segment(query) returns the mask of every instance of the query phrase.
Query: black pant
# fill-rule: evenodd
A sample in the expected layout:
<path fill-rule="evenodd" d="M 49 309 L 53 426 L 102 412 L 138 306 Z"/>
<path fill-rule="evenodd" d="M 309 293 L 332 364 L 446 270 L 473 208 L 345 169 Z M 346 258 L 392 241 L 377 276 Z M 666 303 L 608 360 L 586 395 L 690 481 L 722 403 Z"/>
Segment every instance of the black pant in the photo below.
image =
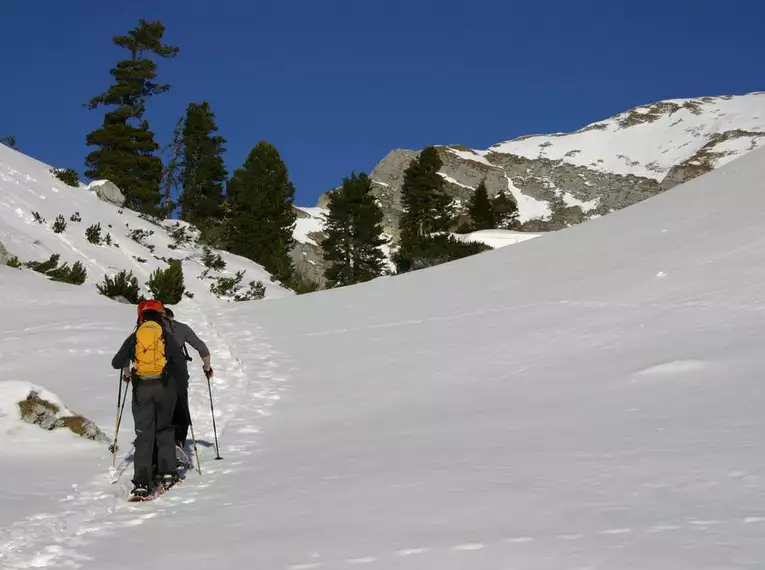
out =
<path fill-rule="evenodd" d="M 175 427 L 175 442 L 184 450 L 188 435 L 190 423 L 190 414 L 188 398 L 188 382 L 177 382 L 177 399 L 173 416 L 173 423 Z"/>
<path fill-rule="evenodd" d="M 162 379 L 154 379 L 150 380 L 138 378 L 134 379 L 132 406 L 136 434 L 135 447 L 134 484 L 149 484 L 152 476 L 152 459 L 155 443 L 157 447 L 158 471 L 162 474 L 174 472 L 175 465 L 174 430 L 172 420 L 177 395 L 175 382 L 169 375 Z"/>

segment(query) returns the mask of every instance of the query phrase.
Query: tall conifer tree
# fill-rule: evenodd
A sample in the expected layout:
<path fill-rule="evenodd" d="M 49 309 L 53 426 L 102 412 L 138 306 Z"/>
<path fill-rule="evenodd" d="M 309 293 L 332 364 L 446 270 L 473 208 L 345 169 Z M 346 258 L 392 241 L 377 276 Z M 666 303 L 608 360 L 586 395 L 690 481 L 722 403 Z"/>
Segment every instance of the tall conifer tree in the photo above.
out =
<path fill-rule="evenodd" d="M 482 181 L 476 189 L 471 199 L 469 206 L 469 213 L 471 218 L 473 229 L 480 230 L 491 229 L 495 227 L 496 223 L 494 212 L 489 198 L 485 181 Z"/>
<path fill-rule="evenodd" d="M 382 274 L 384 269 L 384 254 L 379 248 L 387 242 L 382 236 L 382 227 L 383 213 L 372 193 L 372 184 L 368 176 L 363 173 L 357 176 L 353 174 L 344 180 L 341 188 L 331 193 L 324 230 L 327 237 L 321 244 L 324 258 L 329 264 L 325 271 L 325 276 L 330 287 L 343 286 L 370 280 Z"/>
<path fill-rule="evenodd" d="M 218 130 L 214 114 L 211 110 L 208 101 L 193 103 L 188 106 L 182 132 L 182 159 L 180 165 L 180 183 L 182 190 L 180 201 L 181 211 L 181 218 L 201 228 L 203 232 L 213 226 L 221 220 L 223 214 L 224 186 L 228 174 L 222 156 L 226 139 L 214 134 Z"/>
<path fill-rule="evenodd" d="M 249 154 L 243 166 L 235 171 L 227 187 L 228 206 L 229 212 L 227 242 L 231 252 L 250 258 L 260 264 L 277 279 L 285 282 L 291 278 L 294 270 L 290 254 L 294 242 L 293 233 L 296 217 L 293 207 L 295 189 L 289 178 L 288 171 L 277 150 L 273 145 L 263 141 L 255 146 Z"/>
<path fill-rule="evenodd" d="M 88 105 L 91 110 L 101 106 L 117 107 L 105 115 L 103 126 L 88 135 L 86 141 L 88 145 L 100 147 L 86 157 L 86 176 L 93 178 L 107 178 L 116 184 L 125 193 L 127 206 L 154 214 L 161 199 L 160 185 L 163 170 L 161 160 L 155 153 L 159 148 L 149 127 L 148 121 L 143 118 L 147 99 L 168 90 L 170 86 L 154 82 L 157 76 L 157 65 L 149 56 L 171 58 L 176 56 L 180 49 L 161 43 L 166 28 L 160 21 L 148 22 L 142 19 L 137 27 L 129 31 L 127 35 L 113 37 L 113 43 L 129 51 L 131 58 L 118 62 L 111 72 L 115 82 L 103 93 L 93 98 Z"/>

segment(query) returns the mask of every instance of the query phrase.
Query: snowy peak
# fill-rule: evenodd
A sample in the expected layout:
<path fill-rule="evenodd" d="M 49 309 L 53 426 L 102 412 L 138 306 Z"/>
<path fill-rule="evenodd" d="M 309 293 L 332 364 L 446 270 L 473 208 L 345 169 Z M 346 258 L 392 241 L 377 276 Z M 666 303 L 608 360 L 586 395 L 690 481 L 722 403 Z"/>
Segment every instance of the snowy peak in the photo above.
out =
<path fill-rule="evenodd" d="M 633 108 L 604 121 L 593 123 L 574 133 L 524 137 L 496 144 L 486 151 L 472 152 L 476 156 L 491 159 L 490 154 L 510 154 L 532 159 L 560 160 L 571 164 L 622 175 L 633 175 L 662 181 L 674 166 L 694 166 L 711 170 L 761 146 L 765 141 L 765 92 L 738 96 L 724 96 L 669 100 Z"/>
<path fill-rule="evenodd" d="M 474 189 L 484 179 L 491 196 L 503 191 L 512 195 L 519 207 L 520 231 L 535 232 L 557 230 L 589 220 L 629 206 L 721 166 L 765 144 L 765 92 L 736 96 L 720 96 L 661 101 L 633 108 L 570 133 L 525 136 L 499 143 L 483 150 L 457 145 L 439 146 L 444 164 L 441 173 L 449 192 L 464 212 Z M 398 149 L 386 156 L 372 172 L 377 195 L 384 207 L 386 230 L 395 236 L 401 211 L 400 194 L 404 171 L 419 151 Z"/>

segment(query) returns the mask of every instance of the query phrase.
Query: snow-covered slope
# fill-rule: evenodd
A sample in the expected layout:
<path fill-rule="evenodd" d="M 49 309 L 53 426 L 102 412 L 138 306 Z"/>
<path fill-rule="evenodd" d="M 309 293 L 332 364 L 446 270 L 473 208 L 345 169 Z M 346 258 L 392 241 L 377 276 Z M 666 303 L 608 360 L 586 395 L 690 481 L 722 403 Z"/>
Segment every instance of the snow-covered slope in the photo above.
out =
<path fill-rule="evenodd" d="M 94 192 L 83 187 L 75 188 L 68 186 L 50 174 L 49 166 L 0 144 L 0 240 L 10 252 L 24 262 L 45 260 L 52 254 L 61 254 L 60 264 L 81 261 L 89 273 L 85 288 L 93 289 L 107 275 L 112 275 L 124 269 L 131 270 L 143 286 L 154 269 L 167 267 L 166 258 L 182 259 L 186 286 L 191 293 L 204 297 L 210 296 L 211 279 L 198 279 L 206 269 L 201 261 L 202 250 L 196 242 L 197 232 L 182 221 L 168 220 L 159 224 L 140 217 L 129 209 L 122 210 L 98 198 Z M 244 258 L 223 252 L 219 252 L 227 264 L 225 270 L 208 272 L 210 277 L 233 276 L 238 271 L 245 271 L 243 283 L 260 280 L 267 285 L 267 297 L 279 297 L 290 293 L 270 281 L 270 276 L 258 265 Z M 102 237 L 111 236 L 112 245 L 95 245 L 86 239 L 86 228 L 100 222 Z M 60 214 L 68 225 L 63 233 L 55 233 L 52 226 Z M 189 240 L 176 240 L 170 233 L 185 227 Z M 44 223 L 36 221 L 32 212 L 38 212 Z M 82 221 L 70 220 L 76 213 Z M 131 239 L 134 234 L 141 242 Z"/>
<path fill-rule="evenodd" d="M 697 165 L 707 162 L 713 169 L 765 144 L 765 92 L 738 96 L 712 97 L 670 100 L 637 107 L 606 120 L 592 124 L 574 133 L 524 137 L 492 146 L 489 150 L 474 153 L 482 158 L 491 153 L 512 154 L 532 159 L 544 158 L 623 175 L 633 175 L 661 181 L 673 167 L 684 164 Z"/>
<path fill-rule="evenodd" d="M 288 569 L 292 570 L 370 568 L 482 570 L 587 568 L 703 570 L 758 568 L 765 559 L 765 406 L 761 387 L 765 268 L 765 151 L 760 150 L 655 198 L 585 224 L 431 269 L 318 294 L 245 305 L 185 301 L 179 311 L 213 347 L 223 462 L 209 461 L 211 433 L 204 382 L 192 381 L 193 415 L 205 456 L 202 477 L 193 476 L 157 502 L 134 507 L 121 502 L 126 476 L 114 487 L 104 482 L 109 457 L 92 457 L 93 477 L 76 489 L 37 505 L 0 530 L 0 566 L 103 569 L 152 567 Z M 73 410 L 81 407 L 75 390 L 91 390 L 92 415 L 108 416 L 113 388 L 106 362 L 132 311 L 114 303 L 102 340 L 85 339 L 78 350 L 106 351 L 81 355 L 77 368 L 104 372 L 98 384 L 94 371 L 74 378 L 72 391 L 50 386 Z M 4 336 L 51 339 L 58 325 L 40 330 L 39 316 L 53 311 L 35 307 L 53 290 L 34 290 L 4 268 L 2 287 L 30 297 L 18 309 L 4 296 L 0 310 L 14 319 Z M 0 367 L 15 363 L 11 379 L 44 384 L 47 363 L 4 345 Z M 67 322 L 77 330 L 88 328 L 89 312 L 72 310 Z M 27 493 L 50 491 L 47 485 L 31 479 Z M 66 299 L 73 289 L 46 283 Z M 65 343 L 57 354 L 71 362 Z M 0 511 L 6 512 L 7 496 L 1 496 Z"/>

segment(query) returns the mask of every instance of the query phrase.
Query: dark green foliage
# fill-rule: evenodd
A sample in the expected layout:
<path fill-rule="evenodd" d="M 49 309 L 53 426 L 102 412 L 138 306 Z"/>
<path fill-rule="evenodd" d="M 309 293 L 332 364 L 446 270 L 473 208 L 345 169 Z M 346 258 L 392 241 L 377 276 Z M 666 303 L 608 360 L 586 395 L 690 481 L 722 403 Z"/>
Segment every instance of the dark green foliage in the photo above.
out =
<path fill-rule="evenodd" d="M 72 284 L 81 285 L 86 281 L 87 275 L 87 271 L 81 262 L 77 261 L 70 268 L 67 263 L 60 267 L 47 272 L 47 275 L 54 281 Z"/>
<path fill-rule="evenodd" d="M 217 271 L 221 271 L 225 269 L 226 263 L 222 257 L 219 253 L 213 253 L 211 249 L 206 246 L 203 251 L 203 254 L 201 259 L 206 268 Z"/>
<path fill-rule="evenodd" d="M 492 201 L 492 207 L 494 214 L 496 227 L 504 229 L 511 229 L 517 224 L 518 212 L 518 208 L 516 202 L 511 198 L 506 195 L 504 191 L 501 191 Z"/>
<path fill-rule="evenodd" d="M 88 105 L 91 110 L 101 106 L 117 107 L 105 115 L 103 126 L 87 136 L 87 145 L 100 147 L 88 155 L 86 162 L 89 169 L 85 172 L 87 177 L 111 180 L 125 193 L 127 205 L 134 209 L 149 212 L 155 212 L 161 199 L 160 184 L 163 172 L 161 159 L 154 154 L 159 148 L 147 122 L 144 118 L 146 99 L 169 90 L 169 86 L 155 82 L 157 64 L 146 56 L 152 55 L 167 58 L 177 56 L 178 48 L 160 43 L 166 29 L 161 22 L 149 22 L 140 19 L 139 26 L 129 31 L 128 35 L 114 37 L 112 42 L 130 52 L 130 59 L 119 61 L 111 71 L 115 82 L 103 93 L 93 98 Z"/>
<path fill-rule="evenodd" d="M 181 301 L 185 290 L 181 260 L 170 259 L 168 268 L 163 270 L 159 269 L 155 270 L 150 277 L 147 286 L 154 298 L 159 300 L 166 304 L 175 305 Z"/>
<path fill-rule="evenodd" d="M 86 229 L 86 237 L 89 242 L 95 245 L 101 245 L 102 241 L 101 232 L 101 227 L 100 222 L 96 224 L 92 225 Z"/>
<path fill-rule="evenodd" d="M 184 292 L 184 296 L 190 299 L 194 299 L 195 295 L 191 292 L 187 290 Z"/>
<path fill-rule="evenodd" d="M 227 240 L 230 251 L 248 258 L 260 264 L 276 279 L 284 282 L 292 275 L 294 268 L 289 254 L 294 242 L 293 237 L 296 215 L 292 207 L 294 199 L 294 187 L 289 178 L 287 169 L 275 147 L 267 142 L 261 142 L 252 149 L 243 166 L 235 171 L 228 185 L 227 192 L 231 210 L 230 219 L 227 224 L 228 230 Z"/>
<path fill-rule="evenodd" d="M 402 244 L 399 250 L 393 256 L 393 260 L 399 273 L 411 271 L 434 266 L 492 249 L 490 247 L 478 242 L 462 242 L 448 234 L 426 237 L 417 237 Z"/>
<path fill-rule="evenodd" d="M 67 262 L 59 268 L 58 263 L 61 255 L 57 254 L 53 254 L 49 259 L 43 262 L 39 262 L 35 261 L 26 263 L 26 266 L 37 272 L 45 275 L 56 281 L 79 285 L 84 283 L 87 277 L 87 271 L 80 261 L 76 262 L 70 267 Z"/>
<path fill-rule="evenodd" d="M 79 212 L 75 212 L 74 214 L 70 216 L 70 221 L 73 222 L 82 222 L 81 217 Z"/>
<path fill-rule="evenodd" d="M 63 233 L 66 229 L 67 223 L 63 215 L 58 215 L 54 223 L 53 228 L 54 233 Z"/>
<path fill-rule="evenodd" d="M 1 138 L 0 139 L 0 144 L 2 144 L 12 149 L 17 150 L 16 142 L 16 138 L 12 135 L 8 135 Z"/>
<path fill-rule="evenodd" d="M 79 177 L 78 173 L 74 170 L 69 168 L 63 169 L 51 168 L 50 173 L 58 179 L 70 186 L 75 187 L 79 187 Z"/>
<path fill-rule="evenodd" d="M 306 277 L 295 272 L 284 284 L 298 295 L 312 293 L 318 291 L 321 287 L 319 283 L 311 280 Z"/>
<path fill-rule="evenodd" d="M 181 218 L 195 225 L 204 233 L 209 228 L 217 224 L 223 218 L 223 190 L 228 175 L 222 156 L 226 139 L 214 134 L 218 130 L 214 114 L 211 110 L 208 101 L 200 103 L 191 103 L 187 109 L 182 131 L 182 150 L 179 179 L 182 192 L 180 198 Z"/>
<path fill-rule="evenodd" d="M 113 277 L 105 276 L 103 283 L 96 286 L 100 294 L 113 299 L 121 297 L 133 304 L 139 304 L 143 299 L 137 278 L 133 275 L 132 271 L 122 270 Z"/>
<path fill-rule="evenodd" d="M 112 238 L 110 233 L 107 233 L 104 239 L 104 243 L 108 246 L 114 245 L 113 244 Z"/>
<path fill-rule="evenodd" d="M 34 261 L 25 263 L 27 267 L 39 273 L 45 274 L 49 271 L 54 269 L 58 266 L 58 262 L 60 258 L 60 254 L 52 254 L 50 258 L 44 262 L 40 262 Z"/>
<path fill-rule="evenodd" d="M 261 300 L 265 298 L 266 288 L 264 284 L 260 281 L 250 281 L 248 288 L 244 293 L 237 293 L 234 297 L 234 301 L 240 302 L 242 301 Z"/>
<path fill-rule="evenodd" d="M 234 277 L 221 277 L 216 279 L 214 283 L 210 285 L 210 292 L 217 296 L 221 297 L 228 296 L 234 293 L 243 279 L 245 271 L 241 270 L 236 273 Z"/>
<path fill-rule="evenodd" d="M 382 274 L 384 269 L 384 255 L 380 248 L 388 241 L 382 238 L 382 226 L 383 214 L 372 193 L 371 181 L 365 173 L 358 176 L 354 174 L 344 179 L 342 187 L 330 194 L 328 213 L 324 226 L 326 237 L 322 242 L 323 257 L 329 264 L 325 270 L 325 276 L 330 287 L 343 286 L 368 281 Z"/>
<path fill-rule="evenodd" d="M 32 215 L 34 220 L 39 224 L 43 224 L 47 221 L 36 211 L 32 211 Z"/>
<path fill-rule="evenodd" d="M 470 201 L 469 208 L 469 212 L 474 230 L 479 230 L 494 229 L 496 222 L 492 205 L 489 199 L 485 181 L 482 181 L 476 189 Z"/>
<path fill-rule="evenodd" d="M 135 256 L 132 257 L 139 263 L 141 263 L 143 264 L 147 262 L 147 259 L 141 257 Z"/>
<path fill-rule="evenodd" d="M 453 215 L 453 204 L 451 198 L 444 189 L 444 179 L 438 174 L 443 164 L 436 148 L 431 146 L 424 149 L 411 163 L 405 172 L 401 198 L 404 211 L 400 224 L 402 241 L 416 237 L 427 236 L 432 233 L 447 230 L 451 223 Z"/>
<path fill-rule="evenodd" d="M 23 265 L 19 258 L 16 256 L 12 256 L 6 261 L 6 265 L 12 268 L 15 268 L 20 269 Z"/>

